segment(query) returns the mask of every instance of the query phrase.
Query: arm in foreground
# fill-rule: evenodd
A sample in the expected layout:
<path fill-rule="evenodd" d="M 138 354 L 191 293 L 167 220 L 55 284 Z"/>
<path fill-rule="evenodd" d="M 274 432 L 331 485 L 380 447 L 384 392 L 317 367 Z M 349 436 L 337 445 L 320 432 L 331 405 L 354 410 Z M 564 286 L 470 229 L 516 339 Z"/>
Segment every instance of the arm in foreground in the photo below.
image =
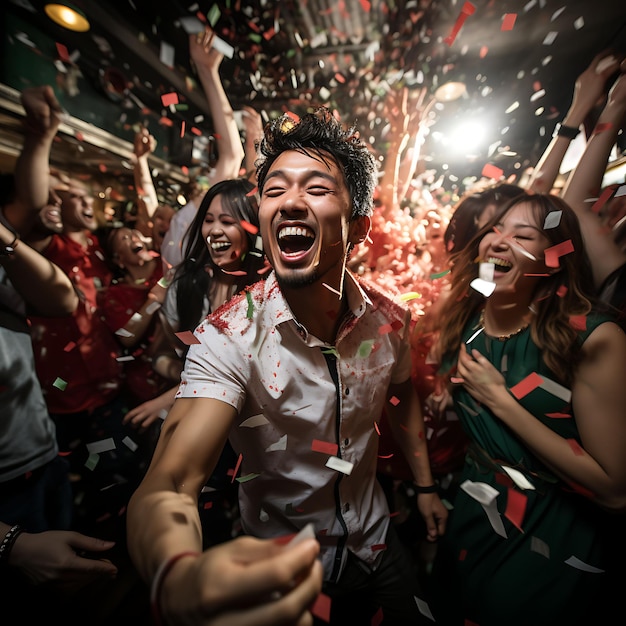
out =
<path fill-rule="evenodd" d="M 177 560 L 158 584 L 159 592 L 154 602 L 170 623 L 226 625 L 238 624 L 247 625 L 299 624 L 301 619 L 308 619 L 307 608 L 315 599 L 321 588 L 321 566 L 316 560 L 320 545 L 310 539 L 285 550 L 276 541 L 242 537 L 202 551 L 202 536 L 197 503 L 200 490 L 214 469 L 236 414 L 234 407 L 218 400 L 202 398 L 178 398 L 163 425 L 151 464 L 142 482 L 130 500 L 128 510 L 128 546 L 131 557 L 143 579 L 153 585 L 160 567 L 182 553 L 191 553 Z"/>

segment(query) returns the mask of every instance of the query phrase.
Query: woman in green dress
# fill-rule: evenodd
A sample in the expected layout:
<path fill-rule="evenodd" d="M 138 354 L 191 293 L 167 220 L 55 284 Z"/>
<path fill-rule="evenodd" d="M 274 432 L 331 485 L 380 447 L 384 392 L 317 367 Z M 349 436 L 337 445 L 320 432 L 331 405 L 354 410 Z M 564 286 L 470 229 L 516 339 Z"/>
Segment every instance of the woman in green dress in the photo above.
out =
<path fill-rule="evenodd" d="M 613 609 L 624 615 L 620 594 L 626 593 L 626 516 L 626 337 L 609 313 L 596 310 L 591 295 L 591 275 L 577 218 L 567 204 L 554 195 L 524 194 L 508 202 L 465 248 L 452 258 L 450 307 L 441 323 L 439 345 L 443 372 L 449 381 L 456 411 L 471 442 L 445 536 L 440 539 L 433 574 L 433 612 L 438 626 L 545 626 L 606 624 Z"/>

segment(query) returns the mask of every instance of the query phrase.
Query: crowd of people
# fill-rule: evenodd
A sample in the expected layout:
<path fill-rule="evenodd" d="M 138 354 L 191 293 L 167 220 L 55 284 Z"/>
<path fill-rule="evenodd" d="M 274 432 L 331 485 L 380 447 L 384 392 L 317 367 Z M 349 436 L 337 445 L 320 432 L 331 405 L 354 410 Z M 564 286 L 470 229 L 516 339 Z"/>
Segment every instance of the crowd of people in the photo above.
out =
<path fill-rule="evenodd" d="M 68 624 L 275 624 L 501 626 L 607 623 L 618 613 L 626 542 L 621 528 L 626 510 L 626 388 L 622 381 L 626 366 L 626 193 L 601 186 L 612 149 L 626 122 L 626 61 L 607 51 L 594 57 L 573 86 L 572 103 L 536 167 L 519 181 L 485 181 L 452 204 L 440 201 L 419 184 L 419 138 L 429 122 L 406 108 L 406 91 L 389 90 L 387 108 L 391 133 L 380 178 L 377 153 L 352 125 L 319 106 L 299 116 L 289 112 L 263 125 L 261 113 L 247 106 L 245 141 L 241 137 L 218 71 L 223 56 L 211 46 L 212 31 L 189 37 L 190 54 L 207 98 L 218 144 L 218 161 L 180 210 L 159 203 L 148 165 L 156 144 L 147 127 L 135 133 L 136 212 L 114 226 L 99 219 L 93 191 L 69 172 L 50 171 L 50 155 L 62 114 L 51 85 L 23 90 L 24 142 L 14 170 L 3 175 L 0 202 L 0 394 L 0 579 L 5 589 L 26 602 L 15 624 L 59 613 Z M 567 148 L 586 123 L 586 148 L 561 189 L 555 186 Z"/>

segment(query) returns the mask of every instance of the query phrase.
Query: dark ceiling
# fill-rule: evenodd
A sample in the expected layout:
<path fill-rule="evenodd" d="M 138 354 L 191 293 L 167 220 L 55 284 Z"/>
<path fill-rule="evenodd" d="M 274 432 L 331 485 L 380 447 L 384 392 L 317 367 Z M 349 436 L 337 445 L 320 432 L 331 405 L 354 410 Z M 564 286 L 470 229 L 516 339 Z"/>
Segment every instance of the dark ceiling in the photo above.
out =
<path fill-rule="evenodd" d="M 468 85 L 466 98 L 432 108 L 433 122 L 423 150 L 427 165 L 447 186 L 466 176 L 479 176 L 485 163 L 496 165 L 506 177 L 534 164 L 547 144 L 556 122 L 562 118 L 569 104 L 575 79 L 597 52 L 610 49 L 626 54 L 626 9 L 622 0 L 474 0 L 470 3 L 459 0 L 305 0 L 203 1 L 121 0 L 73 1 L 85 11 L 92 25 L 89 33 L 73 33 L 55 25 L 43 13 L 41 1 L 14 0 L 10 10 L 65 46 L 84 78 L 100 82 L 104 73 L 123 76 L 128 87 L 120 97 L 120 110 L 152 110 L 151 125 L 164 115 L 193 124 L 204 114 L 203 128 L 209 136 L 212 129 L 205 102 L 188 59 L 188 38 L 180 18 L 196 16 L 211 23 L 220 37 L 234 47 L 233 59 L 224 59 L 221 69 L 224 84 L 234 109 L 250 104 L 270 117 L 286 108 L 297 112 L 312 102 L 333 106 L 346 121 L 355 121 L 375 147 L 384 146 L 386 120 L 382 108 L 385 90 L 407 86 L 413 96 L 431 100 L 436 87 L 450 79 L 461 79 Z M 449 145 L 436 142 L 435 135 L 445 133 L 452 121 L 485 120 L 489 131 L 482 145 L 470 154 L 454 155 L 461 140 L 453 136 Z M 175 112 L 164 110 L 159 96 L 175 90 L 184 106 Z M 173 67 L 166 66 L 161 56 L 164 45 L 174 54 Z M 515 21 L 512 29 L 502 30 L 508 13 Z M 461 16 L 466 18 L 455 34 Z"/>

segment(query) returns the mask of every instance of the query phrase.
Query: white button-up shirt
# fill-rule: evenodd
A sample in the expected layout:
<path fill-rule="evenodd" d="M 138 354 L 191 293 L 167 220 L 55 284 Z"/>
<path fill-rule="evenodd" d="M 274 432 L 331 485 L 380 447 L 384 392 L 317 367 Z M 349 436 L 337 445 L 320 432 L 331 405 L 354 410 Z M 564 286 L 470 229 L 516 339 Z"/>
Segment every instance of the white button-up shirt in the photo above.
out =
<path fill-rule="evenodd" d="M 219 399 L 235 407 L 240 415 L 228 436 L 235 451 L 242 456 L 239 477 L 240 511 L 244 532 L 259 537 L 274 537 L 294 533 L 312 521 L 321 547 L 326 580 L 337 580 L 349 549 L 373 568 L 381 555 L 389 523 L 389 511 L 384 494 L 376 478 L 378 435 L 375 425 L 384 409 L 389 384 L 405 382 L 410 376 L 411 365 L 408 338 L 409 311 L 374 288 L 358 284 L 355 278 L 348 273 L 346 289 L 350 312 L 339 331 L 334 347 L 309 334 L 294 318 L 273 274 L 251 287 L 247 293 L 237 295 L 198 326 L 195 333 L 201 344 L 191 344 L 177 397 L 204 397 Z"/>

